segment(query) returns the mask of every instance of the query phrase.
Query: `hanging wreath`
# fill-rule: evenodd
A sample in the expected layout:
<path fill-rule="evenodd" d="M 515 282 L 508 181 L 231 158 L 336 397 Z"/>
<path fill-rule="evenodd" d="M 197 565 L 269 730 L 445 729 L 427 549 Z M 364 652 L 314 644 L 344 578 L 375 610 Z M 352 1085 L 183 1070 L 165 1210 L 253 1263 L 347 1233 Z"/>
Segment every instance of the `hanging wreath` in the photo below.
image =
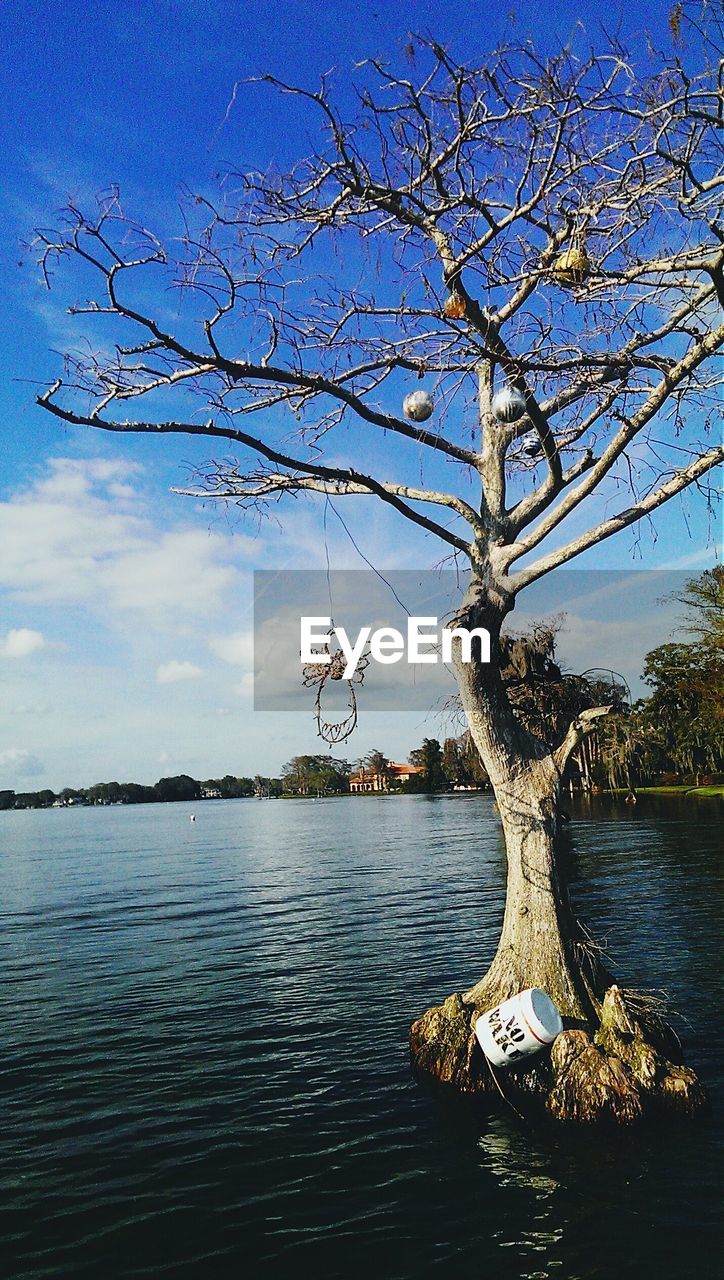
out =
<path fill-rule="evenodd" d="M 330 744 L 336 744 L 347 739 L 353 733 L 358 721 L 357 701 L 354 686 L 363 684 L 365 672 L 370 662 L 369 652 L 363 652 L 357 663 L 356 669 L 351 678 L 347 681 L 349 694 L 347 708 L 347 715 L 338 721 L 329 721 L 324 717 L 322 706 L 324 689 L 328 680 L 341 681 L 344 677 L 347 660 L 341 648 L 331 652 L 331 659 L 329 663 L 317 662 L 308 663 L 303 666 L 303 684 L 305 688 L 316 688 L 315 705 L 315 714 L 318 736 Z M 331 641 L 334 635 L 334 627 L 327 633 Z"/>

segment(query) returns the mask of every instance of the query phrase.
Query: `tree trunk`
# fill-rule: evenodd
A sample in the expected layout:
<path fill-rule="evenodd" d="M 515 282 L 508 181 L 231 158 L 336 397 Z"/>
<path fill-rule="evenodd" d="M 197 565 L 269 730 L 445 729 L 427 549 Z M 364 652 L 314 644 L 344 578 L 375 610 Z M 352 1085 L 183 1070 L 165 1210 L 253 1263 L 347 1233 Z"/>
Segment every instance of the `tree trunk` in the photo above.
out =
<path fill-rule="evenodd" d="M 591 1119 L 606 1115 L 628 1121 L 639 1117 L 650 1102 L 692 1112 L 703 1104 L 704 1094 L 692 1072 L 677 1064 L 675 1044 L 658 1017 L 614 986 L 587 934 L 572 914 L 559 854 L 558 807 L 565 757 L 530 736 L 516 721 L 501 679 L 499 636 L 505 608 L 473 588 L 455 625 L 487 628 L 491 636 L 491 663 L 464 663 L 454 649 L 455 670 L 470 731 L 492 784 L 505 839 L 508 872 L 504 919 L 497 951 L 488 972 L 465 993 L 453 993 L 444 1003 L 429 1010 L 411 1027 L 410 1039 L 413 1062 L 418 1069 L 465 1092 L 500 1094 L 500 1079 L 486 1061 L 473 1031 L 477 1017 L 527 987 L 540 987 L 554 1000 L 564 1021 L 564 1033 L 556 1040 L 555 1053 L 539 1053 L 531 1062 L 505 1072 L 505 1094 L 543 1097 L 550 1112 L 562 1118 Z M 626 1022 L 640 1049 L 628 1065 L 609 1059 L 612 1044 L 620 1050 L 617 1027 Z M 617 993 L 615 1016 L 609 1012 L 607 1033 L 601 1020 L 612 990 Z M 635 1071 L 648 1054 L 648 1068 L 640 1081 Z"/>
<path fill-rule="evenodd" d="M 583 946 L 582 934 L 571 913 L 566 886 L 556 864 L 557 829 L 553 795 L 556 781 L 549 778 L 550 771 L 537 762 L 531 762 L 523 776 L 493 785 L 506 843 L 507 879 L 505 913 L 496 955 L 485 977 L 466 993 L 466 999 L 488 1009 L 530 985 L 544 989 L 556 1003 L 563 1017 L 583 1026 L 590 1021 L 598 1001 L 590 980 L 584 981 L 577 945 Z"/>

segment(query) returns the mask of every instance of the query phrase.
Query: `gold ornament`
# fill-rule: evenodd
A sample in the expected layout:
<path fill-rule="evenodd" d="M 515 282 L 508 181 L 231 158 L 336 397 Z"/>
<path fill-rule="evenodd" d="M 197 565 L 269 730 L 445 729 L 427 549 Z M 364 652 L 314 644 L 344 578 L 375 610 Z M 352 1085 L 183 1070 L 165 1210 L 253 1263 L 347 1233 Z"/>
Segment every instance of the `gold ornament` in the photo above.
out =
<path fill-rule="evenodd" d="M 459 294 L 452 292 L 446 298 L 443 308 L 443 312 L 446 318 L 451 319 L 461 319 L 465 317 L 466 311 L 465 301 Z"/>
<path fill-rule="evenodd" d="M 552 269 L 552 273 L 556 281 L 561 285 L 570 287 L 583 284 L 590 272 L 590 261 L 584 248 L 578 247 L 572 247 L 562 252 L 557 259 Z"/>

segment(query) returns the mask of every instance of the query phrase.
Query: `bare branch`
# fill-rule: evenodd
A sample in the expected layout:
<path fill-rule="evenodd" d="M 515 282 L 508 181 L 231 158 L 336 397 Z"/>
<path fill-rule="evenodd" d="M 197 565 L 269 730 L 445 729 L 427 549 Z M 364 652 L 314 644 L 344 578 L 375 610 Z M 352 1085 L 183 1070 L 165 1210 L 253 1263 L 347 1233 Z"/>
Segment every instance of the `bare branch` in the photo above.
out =
<path fill-rule="evenodd" d="M 635 505 L 602 522 L 566 545 L 551 553 L 513 576 L 511 580 L 512 589 L 516 592 L 558 566 L 569 561 L 587 549 L 640 520 L 724 461 L 724 446 L 720 446 L 697 458 L 688 466 L 680 470 Z"/>
<path fill-rule="evenodd" d="M 584 710 L 576 717 L 569 727 L 563 742 L 553 754 L 559 772 L 562 773 L 569 758 L 580 745 L 582 741 L 596 729 L 598 720 L 614 711 L 616 706 L 610 705 L 595 707 Z"/>
<path fill-rule="evenodd" d="M 213 423 L 197 424 L 172 421 L 152 423 L 144 422 L 109 422 L 94 411 L 92 415 L 82 416 L 59 405 L 52 399 L 62 385 L 58 380 L 36 402 L 64 421 L 77 425 L 93 426 L 106 431 L 130 434 L 188 434 L 231 439 L 256 452 L 277 465 L 318 478 L 316 486 L 309 479 L 305 482 L 291 476 L 278 478 L 277 491 L 316 487 L 317 492 L 360 493 L 377 496 L 415 523 L 470 556 L 469 543 L 410 507 L 402 498 L 435 503 L 447 506 L 479 528 L 476 515 L 466 504 L 450 495 L 387 484 L 355 471 L 320 465 L 284 454 L 266 444 L 260 439 L 230 427 L 221 427 Z M 230 498 L 248 496 L 240 479 L 238 493 L 211 490 L 194 496 Z M 254 492 L 251 496 L 259 497 L 262 493 Z"/>
<path fill-rule="evenodd" d="M 217 198 L 191 196 L 181 207 L 181 235 L 165 244 L 153 230 L 127 216 L 114 189 L 89 212 L 70 205 L 57 229 L 36 233 L 43 276 L 49 284 L 61 258 L 75 262 L 85 291 L 70 310 L 89 327 L 89 339 L 66 355 L 64 375 L 38 402 L 64 421 L 118 432 L 185 433 L 232 440 L 252 454 L 251 464 L 211 462 L 202 473 L 204 494 L 253 506 L 301 492 L 374 496 L 465 555 L 502 598 L 650 512 L 707 473 L 719 456 L 708 443 L 718 409 L 716 357 L 723 341 L 713 314 L 724 296 L 724 231 L 719 223 L 721 108 L 717 75 L 702 53 L 700 73 L 656 56 L 648 75 L 640 73 L 615 41 L 596 52 L 571 47 L 544 61 L 528 45 L 501 47 L 482 65 L 459 65 L 433 40 L 417 38 L 415 74 L 370 59 L 356 69 L 357 115 L 347 120 L 336 105 L 329 76 L 315 90 L 265 77 L 263 82 L 314 115 L 312 153 L 290 171 L 226 173 Z M 604 484 L 625 489 L 621 512 L 514 574 L 512 569 Z M 515 423 L 497 421 L 492 404 L 501 385 L 518 388 L 526 411 Z M 435 409 L 424 423 L 405 416 L 404 397 L 418 385 L 428 391 Z M 448 512 L 450 525 L 430 517 L 430 508 Z M 136 409 L 134 422 L 122 420 L 129 403 Z M 164 306 L 169 289 L 179 305 Z"/>

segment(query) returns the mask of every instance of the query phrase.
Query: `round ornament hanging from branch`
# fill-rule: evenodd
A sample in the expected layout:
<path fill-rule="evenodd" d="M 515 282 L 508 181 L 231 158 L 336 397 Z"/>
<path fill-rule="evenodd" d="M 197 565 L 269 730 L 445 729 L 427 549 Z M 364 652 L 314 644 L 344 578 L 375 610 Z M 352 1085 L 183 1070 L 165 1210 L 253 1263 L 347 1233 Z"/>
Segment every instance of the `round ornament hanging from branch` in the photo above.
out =
<path fill-rule="evenodd" d="M 495 418 L 500 422 L 511 423 L 518 421 L 526 412 L 526 404 L 525 397 L 516 388 L 507 386 L 502 388 L 493 396 L 492 405 L 492 411 Z"/>
<path fill-rule="evenodd" d="M 464 299 L 457 292 L 453 292 L 448 295 L 445 301 L 443 308 L 443 313 L 446 318 L 458 320 L 464 318 L 466 314 L 466 307 Z"/>
<path fill-rule="evenodd" d="M 521 452 L 528 457 L 535 457 L 543 452 L 543 446 L 541 441 L 536 432 L 530 432 L 523 437 L 521 444 Z"/>
<path fill-rule="evenodd" d="M 418 390 L 408 394 L 403 401 L 403 410 L 405 417 L 414 422 L 424 422 L 430 418 L 434 410 L 434 403 L 430 394 L 423 390 Z"/>
<path fill-rule="evenodd" d="M 552 270 L 553 277 L 558 284 L 564 287 L 574 287 L 582 285 L 590 273 L 591 265 L 584 246 L 574 246 L 561 253 L 554 263 Z"/>

